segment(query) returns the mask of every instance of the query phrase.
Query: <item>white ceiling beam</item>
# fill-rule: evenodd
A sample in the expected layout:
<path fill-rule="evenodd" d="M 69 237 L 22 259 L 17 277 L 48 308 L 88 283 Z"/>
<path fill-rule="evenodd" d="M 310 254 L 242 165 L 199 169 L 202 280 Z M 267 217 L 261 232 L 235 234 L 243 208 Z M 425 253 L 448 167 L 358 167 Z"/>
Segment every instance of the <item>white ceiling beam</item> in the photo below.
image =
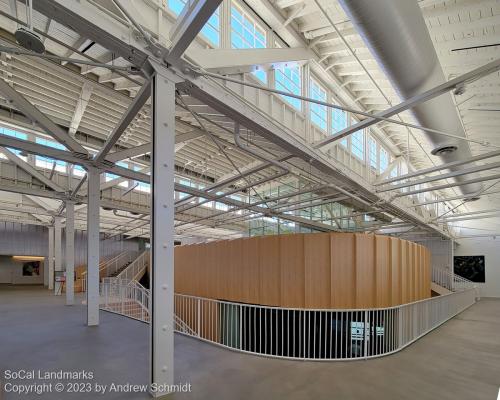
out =
<path fill-rule="evenodd" d="M 382 117 L 387 118 L 407 110 L 418 104 L 425 102 L 443 94 L 458 86 L 466 83 L 471 80 L 477 79 L 495 72 L 500 69 L 500 59 L 499 59 L 460 76 L 428 90 L 418 95 L 412 97 L 375 115 L 342 130 L 334 135 L 321 140 L 314 144 L 314 148 L 319 148 L 349 135 L 358 130 L 363 129 L 376 123 L 377 121 L 376 117 Z M 425 129 L 423 126 L 419 129 Z"/>
<path fill-rule="evenodd" d="M 81 35 L 73 44 L 72 47 L 75 49 L 80 51 L 82 46 L 89 40 Z M 75 53 L 72 49 L 68 49 L 64 54 L 63 57 L 67 58 L 71 58 Z M 67 61 L 62 61 L 61 65 L 65 65 L 69 62 Z"/>
<path fill-rule="evenodd" d="M 218 7 L 222 2 L 222 0 L 194 0 L 186 3 L 170 32 L 171 46 L 167 58 L 172 62 L 177 62 L 189 46 Z"/>
<path fill-rule="evenodd" d="M 29 141 L 22 140 L 0 134 L 0 146 L 11 147 L 16 149 L 23 150 L 29 153 L 36 154 L 68 162 L 72 164 L 87 166 L 94 166 L 93 161 L 79 157 L 71 152 L 57 149 L 42 145 Z M 149 176 L 136 171 L 114 165 L 110 166 L 105 164 L 101 166 L 104 171 L 130 179 L 149 183 L 150 179 Z"/>
<path fill-rule="evenodd" d="M 440 1 L 438 5 L 433 5 L 430 7 L 426 7 L 422 8 L 422 13 L 425 18 L 429 18 L 449 16 L 449 15 L 456 16 L 459 12 L 464 14 L 478 12 L 483 9 L 490 9 L 494 6 L 498 6 L 498 1 L 494 0 L 482 0 L 478 2 L 478 0 L 458 0 L 455 2 L 448 2 Z"/>
<path fill-rule="evenodd" d="M 232 171 L 225 174 L 221 176 L 216 180 L 220 182 L 227 180 L 227 179 L 231 179 L 240 175 L 240 174 L 260 166 L 265 164 L 263 164 L 261 160 L 256 160 L 243 167 L 241 167 L 239 172 L 235 171 Z"/>
<path fill-rule="evenodd" d="M 100 151 L 95 158 L 95 162 L 102 162 L 124 132 L 150 97 L 151 95 L 151 80 L 147 80 L 132 102 L 125 113 L 120 120 L 111 133 Z"/>
<path fill-rule="evenodd" d="M 314 18 L 309 21 L 299 25 L 299 31 L 303 33 L 308 32 L 316 36 L 321 35 L 332 32 L 334 30 L 331 26 L 328 20 L 322 15 L 318 14 L 318 18 Z M 333 14 L 332 17 L 334 25 L 341 24 L 349 21 L 345 15 Z"/>
<path fill-rule="evenodd" d="M 500 15 L 495 15 L 493 16 L 483 17 L 472 21 L 468 20 L 456 23 L 448 24 L 444 24 L 439 26 L 435 26 L 429 27 L 429 32 L 431 36 L 452 35 L 459 35 L 468 32 L 482 29 L 497 26 L 495 25 L 500 25 Z"/>
<path fill-rule="evenodd" d="M 321 36 L 320 35 L 321 39 L 318 40 L 318 44 L 323 44 L 332 41 L 340 39 L 340 38 L 339 34 L 335 31 L 334 32 L 332 27 L 332 32 Z M 358 34 L 357 30 L 353 27 L 351 26 L 339 31 L 344 38 L 345 38 L 358 35 Z M 305 36 L 310 38 L 314 38 L 313 34 L 306 34 Z"/>
<path fill-rule="evenodd" d="M 483 35 L 481 36 L 468 38 L 464 38 L 449 40 L 444 42 L 440 42 L 436 47 L 438 52 L 447 52 L 451 51 L 455 49 L 470 48 L 478 47 L 488 45 L 497 44 L 496 48 L 495 46 L 490 48 L 494 50 L 497 49 L 500 45 L 498 45 L 499 41 L 498 35 Z"/>
<path fill-rule="evenodd" d="M 82 87 L 80 95 L 78 99 L 72 119 L 70 124 L 69 131 L 70 134 L 74 135 L 78 129 L 82 118 L 91 96 L 92 92 L 92 86 L 85 82 Z"/>
<path fill-rule="evenodd" d="M 99 57 L 97 59 L 99 63 L 106 64 L 110 63 L 116 58 L 114 53 L 110 51 L 107 51 L 107 52 L 103 54 Z M 101 68 L 100 67 L 91 65 L 83 65 L 81 69 L 81 74 L 86 75 L 86 74 L 94 72 L 97 68 Z"/>
<path fill-rule="evenodd" d="M 310 51 L 302 47 L 296 48 L 279 48 L 257 49 L 194 49 L 190 50 L 189 54 L 191 58 L 205 69 L 221 74 L 232 74 L 247 73 L 259 70 L 266 70 L 272 68 L 278 68 L 282 65 L 293 62 L 299 62 L 309 60 L 310 56 Z"/>
<path fill-rule="evenodd" d="M 284 23 L 284 26 L 286 26 L 291 23 L 294 19 L 298 17 L 300 12 L 306 7 L 306 4 L 303 3 L 295 7 L 291 10 L 288 13 L 287 18 Z"/>
<path fill-rule="evenodd" d="M 126 159 L 149 153 L 151 152 L 151 143 L 146 143 L 141 145 L 123 150 L 118 151 L 110 153 L 106 156 L 106 161 L 117 162 Z"/>
<path fill-rule="evenodd" d="M 47 134 L 51 136 L 70 150 L 77 153 L 88 155 L 88 151 L 58 125 L 56 124 L 31 103 L 23 96 L 2 79 L 0 79 L 0 92 L 15 105 L 15 107 L 33 122 L 39 125 L 45 130 Z"/>
<path fill-rule="evenodd" d="M 299 5 L 305 3 L 305 1 L 303 0 L 277 0 L 276 5 L 280 8 L 286 8 L 291 7 L 295 5 Z"/>
<path fill-rule="evenodd" d="M 345 51 L 349 51 L 349 50 L 344 43 L 338 43 L 338 44 L 320 47 L 319 52 L 321 56 L 331 55 L 340 52 Z M 355 40 L 349 43 L 349 44 L 353 49 L 357 49 L 366 48 L 366 44 L 361 40 Z"/>
<path fill-rule="evenodd" d="M 115 83 L 114 88 L 116 90 L 140 90 L 141 86 L 140 84 L 124 78 L 121 82 L 119 82 Z"/>
<path fill-rule="evenodd" d="M 123 75 L 119 74 L 115 72 L 108 72 L 108 73 L 101 75 L 100 75 L 98 79 L 99 83 L 104 83 L 111 82 L 117 79 L 123 78 Z"/>
<path fill-rule="evenodd" d="M 55 191 L 60 192 L 64 192 L 64 188 L 63 188 L 53 181 L 48 178 L 44 175 L 38 171 L 32 166 L 23 160 L 15 154 L 6 148 L 0 146 L 0 152 L 4 154 L 10 161 L 33 177 L 38 180 L 46 186 L 49 187 Z"/>

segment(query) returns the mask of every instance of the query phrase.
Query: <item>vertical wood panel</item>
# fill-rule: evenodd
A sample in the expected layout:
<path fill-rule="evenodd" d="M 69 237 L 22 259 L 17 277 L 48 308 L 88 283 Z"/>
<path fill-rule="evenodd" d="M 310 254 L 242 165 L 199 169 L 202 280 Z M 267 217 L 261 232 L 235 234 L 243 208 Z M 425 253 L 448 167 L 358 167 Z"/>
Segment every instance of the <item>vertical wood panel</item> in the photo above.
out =
<path fill-rule="evenodd" d="M 222 240 L 214 242 L 216 262 L 217 280 L 217 287 L 218 299 L 226 300 L 230 301 L 230 289 L 231 281 L 230 264 L 228 258 L 229 241 Z"/>
<path fill-rule="evenodd" d="M 245 270 L 245 266 L 242 260 L 242 249 L 243 239 L 237 239 L 235 240 L 231 240 L 227 242 L 227 258 L 226 265 L 228 278 L 228 298 L 232 301 L 243 301 L 244 295 L 243 289 L 244 285 L 243 283 L 246 277 Z"/>
<path fill-rule="evenodd" d="M 315 233 L 317 234 L 304 235 L 304 249 L 305 271 L 305 308 L 330 308 L 331 300 L 331 283 L 330 260 L 330 235 L 327 233 Z"/>
<path fill-rule="evenodd" d="M 305 301 L 305 279 L 304 256 L 304 234 L 295 234 L 293 235 L 284 235 L 280 236 L 280 249 L 281 271 L 281 307 L 304 307 Z"/>
<path fill-rule="evenodd" d="M 389 237 L 376 235 L 375 238 L 375 251 L 376 255 L 375 264 L 376 294 L 376 307 L 388 307 L 391 303 L 391 291 L 392 287 L 391 280 L 391 264 L 390 241 Z"/>
<path fill-rule="evenodd" d="M 425 259 L 426 281 L 426 289 L 425 287 L 426 292 L 425 292 L 427 297 L 430 297 L 431 295 L 431 254 L 429 250 L 425 248 L 426 255 Z"/>
<path fill-rule="evenodd" d="M 259 237 L 259 246 L 260 250 L 259 254 L 260 284 L 260 304 L 266 305 L 279 306 L 281 299 L 281 282 L 280 259 L 280 244 L 279 236 Z"/>
<path fill-rule="evenodd" d="M 255 237 L 253 238 L 246 238 L 242 240 L 241 251 L 242 279 L 242 296 L 241 301 L 252 304 L 258 304 L 260 300 L 260 279 L 259 256 L 259 238 Z"/>
<path fill-rule="evenodd" d="M 209 298 L 257 304 L 291 307 L 324 308 L 346 308 L 381 307 L 406 303 L 430 297 L 430 252 L 423 246 L 395 238 L 371 235 L 330 233 L 326 234 L 298 234 L 237 239 L 229 241 L 220 241 L 202 244 L 178 246 L 175 250 L 175 292 Z"/>
<path fill-rule="evenodd" d="M 409 301 L 411 302 L 415 301 L 415 289 L 414 268 L 414 258 L 413 243 L 409 241 L 407 241 L 408 261 L 408 266 L 409 270 L 408 275 L 409 282 L 408 280 L 409 290 Z"/>
<path fill-rule="evenodd" d="M 401 274 L 401 303 L 408 303 L 410 300 L 408 284 L 409 279 L 408 266 L 408 248 L 406 240 L 401 240 L 400 246 L 401 252 L 400 250 Z"/>
<path fill-rule="evenodd" d="M 402 300 L 402 289 L 401 280 L 402 276 L 401 271 L 401 240 L 394 238 L 390 238 L 391 248 L 391 281 L 392 285 L 391 296 L 391 305 L 397 305 L 401 304 Z"/>
<path fill-rule="evenodd" d="M 352 308 L 356 307 L 355 260 L 355 239 L 353 234 L 331 234 L 331 289 L 331 308 Z"/>
<path fill-rule="evenodd" d="M 201 293 L 206 293 L 205 296 L 215 299 L 217 299 L 219 295 L 218 285 L 217 280 L 218 280 L 217 271 L 217 248 L 215 243 L 208 243 L 199 245 L 199 251 L 198 255 L 201 263 L 198 268 L 193 268 L 191 271 L 191 275 L 192 279 L 196 279 L 195 274 L 202 278 L 200 280 L 205 282 L 206 288 L 202 288 L 198 291 Z M 201 298 L 205 295 L 200 294 Z M 205 267 L 203 272 L 203 267 Z"/>
<path fill-rule="evenodd" d="M 424 267 L 423 269 L 424 260 L 422 256 L 423 254 L 423 246 L 417 245 L 417 250 L 418 264 L 417 262 L 418 269 L 417 273 L 418 279 L 418 296 L 419 300 L 423 299 L 425 298 L 424 293 Z"/>
<path fill-rule="evenodd" d="M 375 252 L 375 246 L 374 235 L 356 234 L 355 237 L 356 260 L 355 258 L 356 272 L 356 307 L 359 308 L 372 307 L 375 302 Z"/>

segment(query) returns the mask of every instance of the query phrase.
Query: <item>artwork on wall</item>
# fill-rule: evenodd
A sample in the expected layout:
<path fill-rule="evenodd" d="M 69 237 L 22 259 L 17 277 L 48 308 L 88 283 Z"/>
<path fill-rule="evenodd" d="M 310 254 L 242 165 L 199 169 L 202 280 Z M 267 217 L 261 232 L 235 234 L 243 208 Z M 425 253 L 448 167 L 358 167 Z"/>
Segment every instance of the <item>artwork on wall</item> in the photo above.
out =
<path fill-rule="evenodd" d="M 482 254 L 478 256 L 454 256 L 454 273 L 462 277 L 474 282 L 485 283 L 485 258 Z"/>
<path fill-rule="evenodd" d="M 25 276 L 39 276 L 40 274 L 40 261 L 24 261 L 22 267 L 22 275 Z"/>

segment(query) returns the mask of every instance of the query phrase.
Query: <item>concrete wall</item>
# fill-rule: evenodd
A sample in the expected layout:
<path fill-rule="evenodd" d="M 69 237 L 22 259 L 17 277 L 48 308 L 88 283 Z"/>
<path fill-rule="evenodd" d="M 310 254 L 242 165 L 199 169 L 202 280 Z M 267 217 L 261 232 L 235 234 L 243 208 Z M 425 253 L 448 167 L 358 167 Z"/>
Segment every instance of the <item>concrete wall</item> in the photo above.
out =
<path fill-rule="evenodd" d="M 44 284 L 44 266 L 41 262 L 40 275 L 36 276 L 23 276 L 22 267 L 24 263 L 20 261 L 16 261 L 10 256 L 4 256 L 0 255 L 0 283 L 15 284 Z"/>
<path fill-rule="evenodd" d="M 500 238 L 471 238 L 469 239 L 463 239 L 459 240 L 459 244 L 455 249 L 455 255 L 460 256 L 485 255 L 485 272 L 486 276 L 484 284 L 479 284 L 480 288 L 481 297 L 500 297 Z"/>

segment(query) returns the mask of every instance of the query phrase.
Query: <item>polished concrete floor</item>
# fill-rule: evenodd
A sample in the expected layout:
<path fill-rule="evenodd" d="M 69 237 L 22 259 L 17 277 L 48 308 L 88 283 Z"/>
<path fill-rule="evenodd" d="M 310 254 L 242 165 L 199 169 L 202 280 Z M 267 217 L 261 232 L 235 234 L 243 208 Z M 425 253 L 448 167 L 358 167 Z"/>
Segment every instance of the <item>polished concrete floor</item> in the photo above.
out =
<path fill-rule="evenodd" d="M 178 335 L 175 339 L 175 380 L 180 383 L 189 382 L 192 386 L 192 392 L 174 394 L 168 398 L 181 399 L 375 399 L 414 399 L 493 400 L 497 398 L 500 384 L 500 299 L 484 299 L 399 353 L 378 359 L 350 362 L 305 362 L 270 359 L 238 353 Z M 10 288 L 0 286 L 0 380 L 6 370 L 39 369 L 46 371 L 69 370 L 91 370 L 95 376 L 94 383 L 146 384 L 148 380 L 148 325 L 110 313 L 101 312 L 101 326 L 90 328 L 84 326 L 85 308 L 80 305 L 72 307 L 64 306 L 64 298 L 53 296 L 41 288 Z M 0 399 L 55 399 L 74 398 L 139 399 L 148 398 L 147 394 L 75 394 L 17 395 L 3 393 Z"/>

